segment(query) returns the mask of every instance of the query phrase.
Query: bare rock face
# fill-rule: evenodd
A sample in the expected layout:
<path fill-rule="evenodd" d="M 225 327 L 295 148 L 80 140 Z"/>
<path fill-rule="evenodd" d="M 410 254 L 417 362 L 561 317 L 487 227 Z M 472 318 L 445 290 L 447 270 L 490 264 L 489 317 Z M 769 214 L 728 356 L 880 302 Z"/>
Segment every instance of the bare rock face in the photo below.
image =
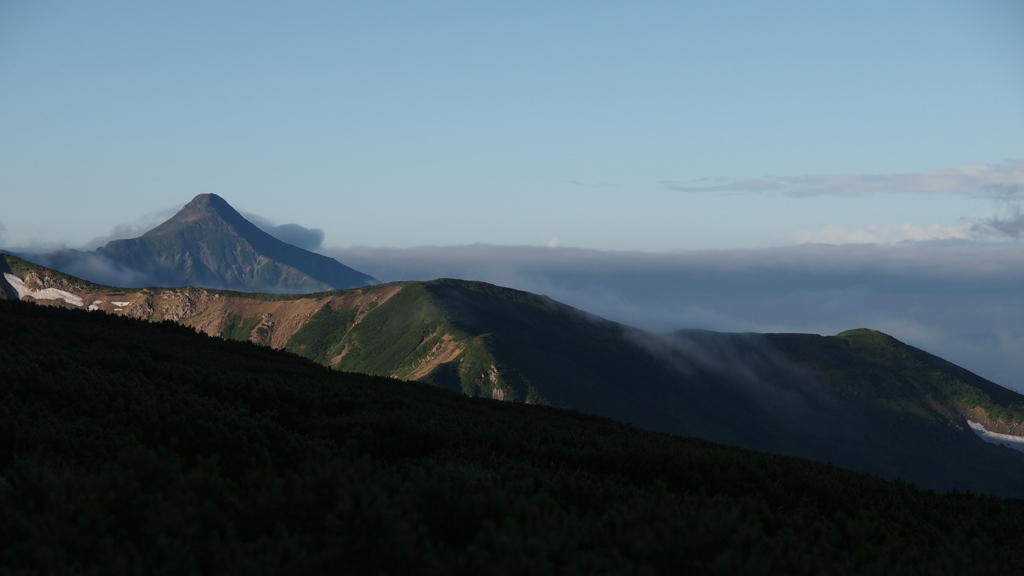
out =
<path fill-rule="evenodd" d="M 972 407 L 974 408 L 964 410 L 964 414 L 967 419 L 978 423 L 984 426 L 986 430 L 1002 434 L 1007 434 L 1020 437 L 1024 437 L 1024 422 L 1007 421 L 1001 418 L 992 418 L 985 409 L 979 406 Z"/>

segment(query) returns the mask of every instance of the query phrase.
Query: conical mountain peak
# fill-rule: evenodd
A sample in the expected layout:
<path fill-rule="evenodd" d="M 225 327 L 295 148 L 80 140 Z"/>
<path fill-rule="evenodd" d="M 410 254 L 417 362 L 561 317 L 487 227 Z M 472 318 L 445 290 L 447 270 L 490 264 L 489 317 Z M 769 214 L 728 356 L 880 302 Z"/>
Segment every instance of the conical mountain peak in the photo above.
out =
<path fill-rule="evenodd" d="M 281 241 L 246 219 L 223 199 L 215 194 L 199 194 L 168 220 L 138 238 L 112 241 L 98 250 L 124 268 L 144 273 L 154 286 L 193 286 L 264 292 L 309 292 L 359 287 L 376 283 L 376 279 L 348 267 L 333 259 Z"/>
<path fill-rule="evenodd" d="M 204 193 L 196 196 L 178 212 L 181 214 L 202 214 L 215 213 L 221 215 L 238 213 L 224 199 L 217 195 L 212 193 Z"/>
<path fill-rule="evenodd" d="M 146 233 L 143 237 L 148 237 L 179 233 L 182 227 L 199 221 L 220 222 L 236 227 L 240 225 L 244 230 L 235 230 L 240 234 L 244 232 L 253 233 L 253 229 L 262 232 L 248 221 L 222 198 L 213 193 L 199 194 L 168 220 Z M 248 228 L 243 222 L 253 228 Z"/>

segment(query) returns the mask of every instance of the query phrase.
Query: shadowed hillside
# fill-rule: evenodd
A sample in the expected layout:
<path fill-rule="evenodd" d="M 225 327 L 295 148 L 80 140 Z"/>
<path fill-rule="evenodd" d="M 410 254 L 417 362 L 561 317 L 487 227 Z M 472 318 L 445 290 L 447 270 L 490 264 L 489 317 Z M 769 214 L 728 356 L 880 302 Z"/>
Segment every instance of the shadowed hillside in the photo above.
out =
<path fill-rule="evenodd" d="M 1024 562 L 1024 502 L 959 493 L 938 494 L 812 462 L 763 454 L 639 430 L 604 419 L 551 408 L 469 398 L 429 386 L 328 370 L 294 355 L 252 345 L 209 338 L 170 322 L 144 323 L 125 318 L 0 300 L 0 509 L 0 564 L 8 574 L 63 573 L 325 573 L 488 574 L 492 573 L 913 574 L 1007 573 Z"/>

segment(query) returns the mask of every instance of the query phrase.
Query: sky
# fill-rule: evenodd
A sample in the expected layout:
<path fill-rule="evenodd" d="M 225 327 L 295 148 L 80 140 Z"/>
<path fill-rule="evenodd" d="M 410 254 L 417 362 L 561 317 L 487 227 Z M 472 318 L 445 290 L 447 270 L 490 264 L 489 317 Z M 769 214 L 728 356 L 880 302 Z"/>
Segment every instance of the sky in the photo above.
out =
<path fill-rule="evenodd" d="M 0 249 L 93 248 L 112 238 L 138 235 L 174 213 L 198 193 L 215 193 L 267 227 L 282 225 L 305 245 L 386 280 L 445 271 L 540 290 L 626 322 L 668 329 L 681 322 L 721 330 L 841 330 L 872 319 L 909 342 L 946 351 L 979 373 L 1013 379 L 1024 356 L 1024 329 L 1011 325 L 1019 317 L 1024 225 L 1024 4 L 1016 0 L 702 2 L 173 2 L 67 2 L 4 0 L 0 10 Z M 842 307 L 821 295 L 856 277 L 864 291 Z M 734 272 L 708 272 L 718 261 Z M 780 306 L 803 296 L 805 306 Z M 622 306 L 638 290 L 647 296 Z"/>

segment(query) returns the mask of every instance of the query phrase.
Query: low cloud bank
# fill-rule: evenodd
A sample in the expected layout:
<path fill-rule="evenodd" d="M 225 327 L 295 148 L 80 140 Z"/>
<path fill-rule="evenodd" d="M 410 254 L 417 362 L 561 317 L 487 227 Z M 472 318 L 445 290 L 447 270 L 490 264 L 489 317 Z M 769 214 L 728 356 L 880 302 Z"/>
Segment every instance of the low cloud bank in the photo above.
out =
<path fill-rule="evenodd" d="M 859 327 L 874 328 L 945 358 L 1006 387 L 1024 391 L 1024 265 L 1024 246 L 1014 243 L 946 242 L 887 245 L 809 245 L 752 250 L 694 251 L 652 254 L 551 247 L 517 247 L 478 245 L 448 247 L 327 249 L 322 252 L 381 280 L 424 280 L 447 277 L 482 281 L 543 294 L 586 311 L 633 326 L 656 331 L 699 329 L 733 332 L 802 332 L 828 335 Z"/>
<path fill-rule="evenodd" d="M 317 228 L 307 228 L 299 224 L 291 223 L 279 225 L 275 224 L 269 219 L 246 212 L 243 216 L 262 230 L 281 241 L 314 252 L 319 251 L 322 246 L 325 236 L 324 230 Z"/>
<path fill-rule="evenodd" d="M 102 254 L 90 251 L 82 251 L 69 249 L 41 252 L 31 249 L 15 249 L 8 252 L 26 260 L 86 280 L 104 285 L 131 288 L 135 288 L 160 285 L 149 275 L 142 271 L 125 268 Z"/>
<path fill-rule="evenodd" d="M 170 206 L 144 215 L 132 221 L 116 225 L 108 234 L 96 237 L 81 246 L 82 251 L 92 250 L 104 245 L 111 241 L 139 237 L 174 215 L 182 206 Z M 66 248 L 62 247 L 51 247 L 49 251 Z"/>

